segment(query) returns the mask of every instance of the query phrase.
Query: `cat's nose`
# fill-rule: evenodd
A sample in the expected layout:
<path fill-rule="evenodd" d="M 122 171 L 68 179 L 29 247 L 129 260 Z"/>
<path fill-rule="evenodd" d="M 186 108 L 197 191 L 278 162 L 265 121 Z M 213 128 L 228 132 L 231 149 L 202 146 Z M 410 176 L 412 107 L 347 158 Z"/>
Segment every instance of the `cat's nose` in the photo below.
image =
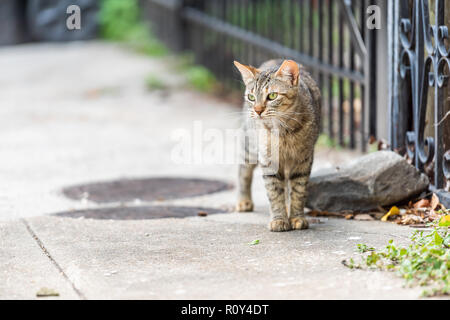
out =
<path fill-rule="evenodd" d="M 256 106 L 255 105 L 254 110 L 258 115 L 260 115 L 264 112 L 265 108 L 266 107 L 260 106 Z"/>

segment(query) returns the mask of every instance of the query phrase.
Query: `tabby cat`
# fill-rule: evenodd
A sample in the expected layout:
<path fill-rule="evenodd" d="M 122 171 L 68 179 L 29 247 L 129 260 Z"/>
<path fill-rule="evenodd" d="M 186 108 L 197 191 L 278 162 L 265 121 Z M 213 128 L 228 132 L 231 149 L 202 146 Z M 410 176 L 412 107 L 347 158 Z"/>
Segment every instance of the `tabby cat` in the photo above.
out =
<path fill-rule="evenodd" d="M 307 229 L 309 225 L 304 215 L 304 209 L 307 193 L 307 187 L 313 161 L 314 149 L 319 133 L 321 109 L 321 98 L 319 88 L 308 72 L 299 64 L 291 60 L 272 60 L 264 63 L 259 69 L 233 62 L 241 74 L 246 87 L 244 109 L 248 122 L 260 129 L 270 132 L 276 130 L 278 138 L 278 166 L 276 172 L 268 168 L 269 160 L 259 158 L 258 162 L 262 169 L 267 194 L 270 201 L 270 212 L 271 220 L 268 228 L 274 232 Z M 251 186 L 253 174 L 256 164 L 246 163 L 239 166 L 239 197 L 237 205 L 237 212 L 248 212 L 253 211 L 253 203 L 251 195 Z M 267 144 L 259 142 L 258 148 L 266 148 Z M 244 154 L 250 152 L 246 148 Z"/>

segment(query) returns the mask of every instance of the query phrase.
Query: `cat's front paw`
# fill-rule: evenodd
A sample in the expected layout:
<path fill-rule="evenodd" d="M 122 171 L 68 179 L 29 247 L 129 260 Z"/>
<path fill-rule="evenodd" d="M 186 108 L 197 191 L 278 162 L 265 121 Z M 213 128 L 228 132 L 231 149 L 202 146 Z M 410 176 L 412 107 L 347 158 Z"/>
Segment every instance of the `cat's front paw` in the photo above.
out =
<path fill-rule="evenodd" d="M 236 206 L 236 211 L 239 212 L 252 212 L 254 208 L 254 205 L 252 200 L 250 199 L 243 199 L 239 200 Z"/>
<path fill-rule="evenodd" d="M 277 220 L 272 220 L 269 225 L 269 227 L 270 231 L 275 232 L 284 232 L 289 231 L 291 230 L 291 226 L 289 222 L 289 221 L 282 219 L 275 219 Z"/>
<path fill-rule="evenodd" d="M 292 217 L 294 218 L 290 218 L 290 224 L 293 230 L 304 230 L 309 228 L 309 224 L 306 218 L 304 217 Z"/>

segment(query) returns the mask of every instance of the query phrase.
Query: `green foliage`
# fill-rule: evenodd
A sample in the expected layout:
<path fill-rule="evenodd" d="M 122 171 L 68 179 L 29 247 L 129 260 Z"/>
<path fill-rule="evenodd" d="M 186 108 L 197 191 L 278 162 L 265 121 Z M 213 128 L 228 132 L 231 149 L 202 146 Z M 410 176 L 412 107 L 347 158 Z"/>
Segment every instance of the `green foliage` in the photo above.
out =
<path fill-rule="evenodd" d="M 101 3 L 101 7 L 99 15 L 99 19 L 101 28 L 101 33 L 104 38 L 112 40 L 117 40 L 119 41 L 126 40 L 130 32 L 133 32 L 139 25 L 139 8 L 136 0 L 103 0 Z"/>
<path fill-rule="evenodd" d="M 159 90 L 163 90 L 167 89 L 167 85 L 165 84 L 163 80 L 152 74 L 153 75 L 149 75 L 146 79 L 146 85 L 148 90 L 153 91 Z"/>
<path fill-rule="evenodd" d="M 128 43 L 138 51 L 151 56 L 161 56 L 167 54 L 167 49 L 152 35 L 148 26 L 141 21 L 140 16 L 139 4 L 137 0 L 102 0 L 99 16 L 101 34 L 103 38 L 114 41 L 119 41 Z"/>
<path fill-rule="evenodd" d="M 376 142 L 374 143 L 369 145 L 368 153 L 373 153 L 379 151 L 378 148 L 378 142 Z"/>
<path fill-rule="evenodd" d="M 339 145 L 332 139 L 326 134 L 321 134 L 318 139 L 317 143 L 317 147 L 334 148 L 338 149 L 336 150 L 340 150 L 343 148 Z"/>
<path fill-rule="evenodd" d="M 212 92 L 216 84 L 215 76 L 205 67 L 199 66 L 193 65 L 195 66 L 190 66 L 186 68 L 186 76 L 189 84 L 195 89 L 202 92 Z"/>
<path fill-rule="evenodd" d="M 362 261 L 359 265 L 352 259 L 343 262 L 344 265 L 352 269 L 359 269 L 363 268 L 374 269 L 389 270 L 394 271 L 407 281 L 407 285 L 414 286 L 419 285 L 431 288 L 423 292 L 423 296 L 446 295 L 450 295 L 450 278 L 449 274 L 450 266 L 450 233 L 447 227 L 434 226 L 433 231 L 415 231 L 411 237 L 412 244 L 407 247 L 397 247 L 391 239 L 383 251 L 377 251 L 362 244 L 357 245 L 358 252 L 363 253 Z"/>
<path fill-rule="evenodd" d="M 138 0 L 102 0 L 99 18 L 102 36 L 108 40 L 124 42 L 136 50 L 149 56 L 162 56 L 168 54 L 168 49 L 154 37 L 147 25 L 141 21 Z M 195 89 L 204 92 L 211 92 L 216 86 L 216 80 L 212 73 L 207 69 L 203 67 L 194 65 L 192 55 L 187 54 L 179 57 L 179 68 L 181 72 L 185 74 L 189 85 Z M 149 90 L 163 90 L 167 86 L 159 79 L 152 75 L 146 79 L 146 84 Z"/>
<path fill-rule="evenodd" d="M 358 252 L 363 253 L 374 251 L 375 251 L 375 248 L 369 247 L 367 245 L 363 244 L 358 244 L 357 247 Z"/>

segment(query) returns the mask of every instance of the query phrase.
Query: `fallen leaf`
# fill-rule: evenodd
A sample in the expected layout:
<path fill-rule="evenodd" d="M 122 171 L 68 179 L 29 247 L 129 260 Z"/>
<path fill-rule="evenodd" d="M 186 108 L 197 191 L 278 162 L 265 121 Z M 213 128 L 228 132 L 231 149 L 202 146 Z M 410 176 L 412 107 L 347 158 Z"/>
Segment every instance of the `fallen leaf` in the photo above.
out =
<path fill-rule="evenodd" d="M 208 216 L 208 213 L 203 211 L 199 211 L 201 212 L 198 212 L 198 216 L 203 217 L 204 217 Z"/>
<path fill-rule="evenodd" d="M 98 98 L 99 97 L 101 93 L 101 89 L 98 88 L 87 90 L 85 94 L 87 98 L 92 99 Z"/>
<path fill-rule="evenodd" d="M 450 215 L 445 215 L 447 216 L 444 216 L 440 219 L 439 224 L 440 227 L 450 227 Z"/>
<path fill-rule="evenodd" d="M 387 222 L 389 217 L 397 215 L 401 214 L 400 213 L 400 211 L 398 207 L 395 206 L 394 205 L 386 215 L 382 217 L 381 221 L 386 222 Z"/>
<path fill-rule="evenodd" d="M 252 246 L 260 244 L 260 240 L 255 240 L 250 243 L 248 244 Z"/>
<path fill-rule="evenodd" d="M 46 297 L 55 296 L 59 296 L 59 293 L 56 291 L 55 290 L 43 287 L 43 288 L 40 289 L 36 294 L 37 297 Z"/>
<path fill-rule="evenodd" d="M 373 217 L 368 214 L 359 214 L 354 217 L 354 220 L 361 221 L 371 221 L 376 220 Z"/>
<path fill-rule="evenodd" d="M 438 196 L 435 194 L 433 194 L 431 201 L 431 208 L 432 210 L 436 210 L 440 205 L 440 201 Z"/>
<path fill-rule="evenodd" d="M 398 222 L 400 224 L 406 225 L 423 224 L 424 220 L 420 217 L 415 215 L 407 215 Z"/>
<path fill-rule="evenodd" d="M 430 201 L 426 199 L 423 199 L 419 201 L 414 204 L 414 208 L 416 209 L 423 208 L 429 208 L 430 206 Z"/>

